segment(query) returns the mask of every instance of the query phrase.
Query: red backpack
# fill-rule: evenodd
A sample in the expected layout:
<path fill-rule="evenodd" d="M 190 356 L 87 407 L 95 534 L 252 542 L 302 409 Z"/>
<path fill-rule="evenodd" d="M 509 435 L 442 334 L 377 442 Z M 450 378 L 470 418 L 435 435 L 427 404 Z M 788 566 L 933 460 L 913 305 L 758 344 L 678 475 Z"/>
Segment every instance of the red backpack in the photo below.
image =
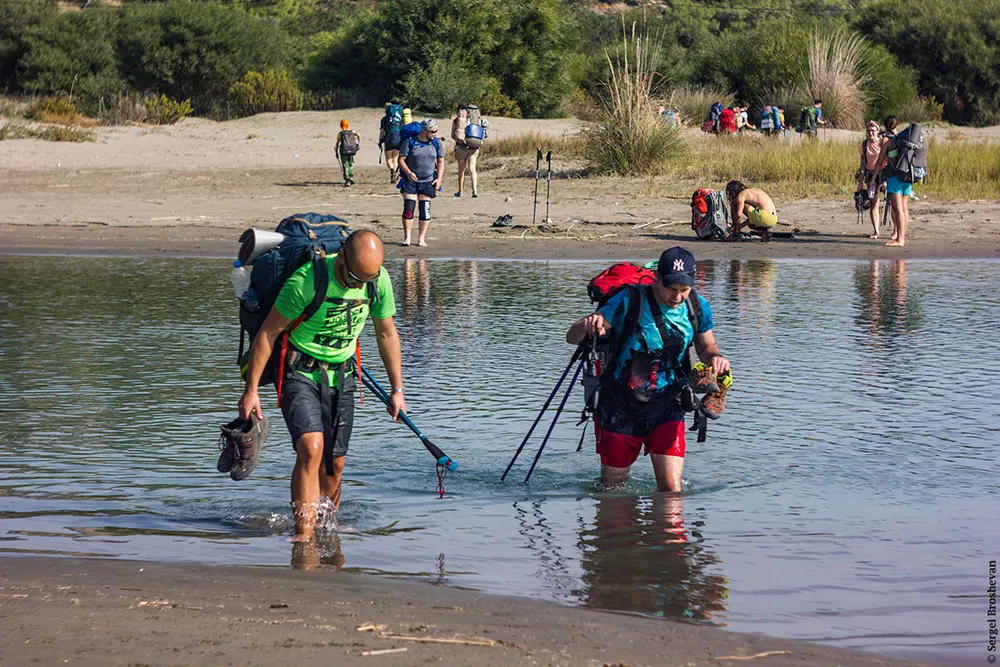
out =
<path fill-rule="evenodd" d="M 587 291 L 590 298 L 599 307 L 627 285 L 656 284 L 656 275 L 652 270 L 626 262 L 622 262 L 613 265 L 596 276 L 588 283 Z"/>

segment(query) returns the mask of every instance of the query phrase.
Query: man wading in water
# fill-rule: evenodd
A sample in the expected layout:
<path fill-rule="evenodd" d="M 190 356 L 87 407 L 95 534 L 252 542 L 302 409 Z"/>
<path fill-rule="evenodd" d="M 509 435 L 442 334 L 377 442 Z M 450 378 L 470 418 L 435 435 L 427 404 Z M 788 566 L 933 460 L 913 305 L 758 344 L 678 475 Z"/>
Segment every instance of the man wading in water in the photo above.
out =
<path fill-rule="evenodd" d="M 655 284 L 631 286 L 616 293 L 596 312 L 574 323 L 567 332 L 567 343 L 578 344 L 589 336 L 612 335 L 612 352 L 601 375 L 601 389 L 595 419 L 598 452 L 601 458 L 601 481 L 607 488 L 627 482 L 631 465 L 636 461 L 644 444 L 650 454 L 659 491 L 680 492 L 685 450 L 684 408 L 680 395 L 690 379 L 683 366 L 689 346 L 693 344 L 699 358 L 707 367 L 700 379 L 706 383 L 716 385 L 716 377 L 728 373 L 730 362 L 720 353 L 715 341 L 711 309 L 707 300 L 693 292 L 695 257 L 684 248 L 676 247 L 664 251 L 659 260 Z M 713 399 L 716 418 L 721 411 L 726 391 L 719 380 L 712 395 L 703 400 L 703 408 Z M 695 301 L 694 313 L 698 326 L 696 335 L 689 304 Z"/>
<path fill-rule="evenodd" d="M 325 258 L 330 278 L 325 301 L 313 317 L 301 322 L 290 334 L 282 385 L 281 408 L 297 454 L 291 481 L 291 493 L 295 527 L 294 542 L 308 541 L 313 537 L 320 495 L 327 497 L 338 508 L 341 494 L 341 476 L 353 424 L 355 371 L 351 365 L 360 333 L 370 312 L 375 329 L 378 348 L 390 381 L 391 406 L 387 409 L 393 419 L 406 410 L 402 381 L 400 340 L 393 320 L 395 306 L 391 281 L 383 266 L 383 242 L 374 232 L 360 230 L 350 235 L 339 252 Z M 247 420 L 251 412 L 263 419 L 258 387 L 261 376 L 277 338 L 305 309 L 315 296 L 313 262 L 307 262 L 286 281 L 251 347 L 245 389 L 239 404 L 240 416 Z"/>

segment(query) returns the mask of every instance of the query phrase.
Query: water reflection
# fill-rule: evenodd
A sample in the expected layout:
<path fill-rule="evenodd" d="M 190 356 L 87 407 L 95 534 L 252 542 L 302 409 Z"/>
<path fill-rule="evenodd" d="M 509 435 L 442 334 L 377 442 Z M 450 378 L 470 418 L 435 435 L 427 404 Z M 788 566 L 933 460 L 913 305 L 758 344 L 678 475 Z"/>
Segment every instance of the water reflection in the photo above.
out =
<path fill-rule="evenodd" d="M 706 547 L 699 531 L 685 527 L 683 516 L 683 500 L 680 495 L 656 493 L 651 497 L 606 497 L 597 499 L 594 524 L 580 532 L 581 562 L 583 568 L 581 598 L 586 606 L 603 609 L 630 611 L 672 618 L 712 619 L 715 614 L 726 610 L 725 601 L 728 596 L 728 581 L 723 575 L 708 573 L 720 563 L 718 556 Z"/>
<path fill-rule="evenodd" d="M 290 563 L 292 568 L 305 570 L 326 569 L 337 571 L 341 570 L 346 561 L 342 551 L 340 535 L 335 532 L 329 531 L 317 532 L 314 540 L 307 542 L 296 542 L 291 544 L 291 558 Z"/>
<path fill-rule="evenodd" d="M 918 302 L 908 292 L 908 268 L 905 260 L 873 260 L 866 265 L 860 264 L 854 269 L 854 282 L 861 299 L 857 322 L 870 337 L 868 344 L 879 347 L 891 345 L 893 336 L 911 333 L 922 325 L 923 318 Z"/>

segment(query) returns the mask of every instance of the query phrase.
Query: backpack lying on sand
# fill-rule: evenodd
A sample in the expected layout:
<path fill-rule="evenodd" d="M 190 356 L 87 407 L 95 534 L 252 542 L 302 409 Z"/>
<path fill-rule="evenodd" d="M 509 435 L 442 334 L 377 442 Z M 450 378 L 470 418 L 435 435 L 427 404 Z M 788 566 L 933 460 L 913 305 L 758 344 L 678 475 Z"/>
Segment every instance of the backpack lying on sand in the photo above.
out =
<path fill-rule="evenodd" d="M 698 189 L 692 194 L 691 207 L 692 213 L 691 228 L 695 231 L 698 238 L 708 240 L 725 240 L 727 236 L 727 212 L 725 198 L 722 192 L 712 189 Z"/>

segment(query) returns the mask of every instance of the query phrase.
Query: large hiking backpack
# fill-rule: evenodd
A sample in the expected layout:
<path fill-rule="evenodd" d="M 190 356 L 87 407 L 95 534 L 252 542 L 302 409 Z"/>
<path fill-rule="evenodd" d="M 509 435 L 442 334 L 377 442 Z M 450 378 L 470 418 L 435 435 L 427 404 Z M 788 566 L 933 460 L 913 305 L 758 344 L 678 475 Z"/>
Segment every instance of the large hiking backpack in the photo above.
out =
<path fill-rule="evenodd" d="M 719 123 L 724 107 L 720 102 L 716 102 L 711 105 L 709 115 L 709 119 L 712 123 L 712 132 L 718 133 L 719 129 Z"/>
<path fill-rule="evenodd" d="M 903 182 L 912 183 L 922 181 L 926 175 L 927 157 L 927 149 L 924 141 L 922 126 L 916 123 L 912 123 L 892 139 L 894 148 L 889 154 L 888 165 L 893 175 Z"/>
<path fill-rule="evenodd" d="M 481 147 L 487 135 L 486 130 L 486 124 L 477 105 L 468 105 L 465 107 L 466 114 L 465 126 L 459 128 L 462 133 L 460 136 L 464 136 L 464 143 L 469 148 L 476 149 Z"/>
<path fill-rule="evenodd" d="M 809 106 L 801 108 L 799 124 L 798 123 L 797 132 L 816 132 L 818 125 L 817 121 L 816 108 L 813 106 Z"/>
<path fill-rule="evenodd" d="M 279 245 L 253 260 L 250 288 L 240 300 L 239 318 L 241 327 L 238 360 L 241 370 L 245 375 L 248 360 L 244 350 L 244 331 L 251 344 L 271 309 L 281 288 L 291 275 L 309 260 L 314 263 L 316 296 L 290 328 L 315 314 L 325 298 L 329 277 L 324 256 L 338 252 L 349 235 L 347 222 L 335 216 L 316 213 L 305 213 L 291 216 L 281 221 L 274 231 L 286 237 Z M 261 381 L 261 385 L 275 382 L 275 360 L 279 357 L 277 345 Z M 242 244 L 254 236 L 252 230 L 247 230 L 240 238 Z"/>
<path fill-rule="evenodd" d="M 359 145 L 358 136 L 353 130 L 344 130 L 340 132 L 340 156 L 355 156 L 359 151 Z"/>
<path fill-rule="evenodd" d="M 405 142 L 419 135 L 422 129 L 421 122 L 417 121 L 414 121 L 401 126 L 399 135 L 400 137 L 400 145 Z"/>
<path fill-rule="evenodd" d="M 727 214 L 725 198 L 723 192 L 712 189 L 698 189 L 693 193 L 691 203 L 692 214 L 691 227 L 699 239 L 718 240 L 724 240 L 727 236 Z"/>
<path fill-rule="evenodd" d="M 760 129 L 762 132 L 769 133 L 774 130 L 774 123 L 772 114 L 772 110 L 770 106 L 765 106 L 761 112 L 760 123 Z"/>
<path fill-rule="evenodd" d="M 385 118 L 385 128 L 384 143 L 392 149 L 398 148 L 402 141 L 401 132 L 404 124 L 403 119 L 403 109 L 402 105 L 396 104 L 390 104 L 386 107 Z"/>
<path fill-rule="evenodd" d="M 654 285 L 657 279 L 654 269 L 657 263 L 653 261 L 642 267 L 626 262 L 615 264 L 601 272 L 588 283 L 587 291 L 596 308 L 601 308 L 609 299 L 623 290 L 629 290 L 628 308 L 619 341 L 610 336 L 596 340 L 585 361 L 585 372 L 582 377 L 585 404 L 581 417 L 581 424 L 596 412 L 600 397 L 602 372 L 616 362 L 621 351 L 620 346 L 633 335 L 638 325 L 644 291 L 640 287 Z M 693 288 L 687 299 L 689 317 L 695 334 L 699 333 L 702 312 L 700 301 Z M 697 416 L 695 426 L 699 431 L 699 442 L 704 440 L 705 421 L 703 416 Z M 696 406 L 692 398 L 681 400 L 686 410 L 694 410 Z M 683 371 L 690 372 L 692 352 L 685 356 Z"/>

